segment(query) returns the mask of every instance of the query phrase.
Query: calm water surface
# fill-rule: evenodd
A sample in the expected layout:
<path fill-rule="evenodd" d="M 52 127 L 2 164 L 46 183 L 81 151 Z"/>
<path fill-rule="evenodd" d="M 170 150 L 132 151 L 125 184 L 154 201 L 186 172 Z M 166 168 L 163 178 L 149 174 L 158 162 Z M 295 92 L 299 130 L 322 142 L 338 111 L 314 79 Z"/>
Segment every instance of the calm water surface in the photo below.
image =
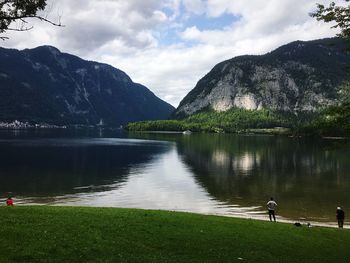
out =
<path fill-rule="evenodd" d="M 186 211 L 266 219 L 265 205 L 270 196 L 274 196 L 279 205 L 278 212 L 280 219 L 329 223 L 335 222 L 335 208 L 340 205 L 350 212 L 350 145 L 347 141 L 311 139 L 295 139 L 286 137 L 203 134 L 184 135 L 180 134 L 127 134 L 109 131 L 24 131 L 18 132 L 0 131 L 0 197 L 4 200 L 10 191 L 14 195 L 16 203 L 125 207 Z"/>

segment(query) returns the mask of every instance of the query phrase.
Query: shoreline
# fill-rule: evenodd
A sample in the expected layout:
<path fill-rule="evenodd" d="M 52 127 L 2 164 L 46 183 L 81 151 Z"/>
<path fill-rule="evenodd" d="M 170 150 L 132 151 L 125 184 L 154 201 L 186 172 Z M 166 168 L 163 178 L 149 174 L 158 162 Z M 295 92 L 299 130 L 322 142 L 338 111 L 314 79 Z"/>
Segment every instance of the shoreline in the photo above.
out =
<path fill-rule="evenodd" d="M 40 207 L 50 207 L 81 208 L 87 208 L 105 209 L 103 208 L 119 210 L 120 209 L 127 209 L 145 211 L 155 211 L 166 212 L 181 213 L 201 215 L 208 216 L 216 216 L 220 217 L 247 220 L 253 220 L 265 222 L 270 222 L 267 212 L 265 217 L 261 212 L 258 216 L 253 217 L 248 215 L 240 214 L 233 214 L 210 212 L 202 212 L 185 210 L 163 209 L 142 208 L 128 207 L 102 206 L 93 206 L 68 204 L 66 205 L 61 203 L 57 204 L 51 204 L 29 203 L 18 203 L 14 206 L 25 207 L 37 206 Z M 303 226 L 301 227 L 308 228 L 307 224 L 310 223 L 312 227 L 314 227 L 338 228 L 337 221 L 327 222 L 323 222 L 308 220 L 295 220 L 283 217 L 277 214 L 276 217 L 278 223 L 283 223 L 291 225 L 298 222 Z M 350 229 L 350 222 L 345 221 L 343 229 Z M 6 205 L 1 205 L 2 206 L 4 207 Z"/>
<path fill-rule="evenodd" d="M 128 133 L 138 133 L 161 134 L 183 134 L 187 131 L 155 130 L 129 130 L 124 128 L 110 127 L 89 126 L 71 125 L 72 126 L 66 125 L 61 126 L 48 124 L 38 125 L 33 125 L 31 124 L 26 126 L 20 127 L 5 127 L 0 125 L 0 131 L 18 132 L 25 131 L 41 131 L 45 130 L 49 131 L 60 130 L 101 130 L 99 129 L 114 131 L 122 131 Z M 234 132 L 220 132 L 190 131 L 190 133 L 185 135 L 196 134 L 230 134 L 234 135 L 257 136 L 261 135 L 264 136 L 283 136 L 291 138 L 317 138 L 327 140 L 343 140 L 345 141 L 350 140 L 350 137 L 338 136 L 323 136 L 308 134 L 301 134 L 295 135 L 292 133 L 290 128 L 269 128 L 265 129 L 250 129 Z"/>
<path fill-rule="evenodd" d="M 350 140 L 350 137 L 334 136 L 323 136 L 301 135 L 293 135 L 290 133 L 283 133 L 255 132 L 240 132 L 230 133 L 222 132 L 224 133 L 204 132 L 199 132 L 191 131 L 191 134 L 187 134 L 185 135 L 198 134 L 228 134 L 232 135 L 253 136 L 282 136 L 292 138 L 317 138 L 327 140 Z M 128 133 L 139 133 L 160 134 L 184 134 L 185 131 L 165 131 L 167 130 L 162 131 L 152 130 L 148 131 L 144 130 L 137 131 L 133 130 L 132 131 L 128 130 L 125 131 Z"/>

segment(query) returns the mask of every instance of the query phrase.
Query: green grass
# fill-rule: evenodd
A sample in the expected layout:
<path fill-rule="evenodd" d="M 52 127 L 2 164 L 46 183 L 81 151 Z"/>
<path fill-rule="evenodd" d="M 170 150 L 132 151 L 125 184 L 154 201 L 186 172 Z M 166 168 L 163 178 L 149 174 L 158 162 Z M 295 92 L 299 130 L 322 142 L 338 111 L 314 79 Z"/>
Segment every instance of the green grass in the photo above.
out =
<path fill-rule="evenodd" d="M 130 209 L 98 208 L 19 206 L 13 207 L 0 207 L 0 262 L 347 262 L 350 257 L 350 231 L 330 228 L 297 228 L 290 224 L 275 223 L 251 220 L 173 212 L 136 210 Z"/>

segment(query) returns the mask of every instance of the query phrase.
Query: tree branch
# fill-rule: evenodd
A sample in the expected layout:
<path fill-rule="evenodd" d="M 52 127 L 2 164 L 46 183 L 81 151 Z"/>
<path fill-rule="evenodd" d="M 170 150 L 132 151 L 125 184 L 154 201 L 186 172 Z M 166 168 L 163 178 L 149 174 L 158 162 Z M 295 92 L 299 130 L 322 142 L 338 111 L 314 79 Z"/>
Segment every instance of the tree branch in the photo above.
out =
<path fill-rule="evenodd" d="M 36 19 L 50 24 L 56 26 L 63 27 L 60 20 L 62 18 L 58 15 L 58 22 L 55 22 L 49 19 L 47 15 L 46 16 L 36 14 L 40 11 L 44 10 L 47 5 L 47 0 L 0 0 L 0 35 L 8 30 L 13 31 L 26 31 L 31 30 L 34 26 L 27 26 L 29 22 L 28 19 Z M 17 28 L 11 27 L 12 22 L 17 22 L 22 22 L 17 24 Z M 4 37 L 0 36 L 0 40 L 8 39 L 8 37 Z"/>
<path fill-rule="evenodd" d="M 33 27 L 32 25 L 31 27 L 27 27 L 17 28 L 18 29 L 14 28 L 9 28 L 6 30 L 11 31 L 15 31 L 19 32 L 28 31 L 34 28 Z"/>
<path fill-rule="evenodd" d="M 23 15 L 21 16 L 12 17 L 8 16 L 0 16 L 0 20 L 11 20 L 15 21 L 16 20 L 20 20 L 26 23 L 27 23 L 27 21 L 23 21 L 24 19 L 31 18 L 39 19 L 40 20 L 48 23 L 55 26 L 63 27 L 65 26 L 60 23 L 62 22 L 56 23 L 44 17 L 35 15 L 29 15 L 31 16 L 25 15 Z"/>

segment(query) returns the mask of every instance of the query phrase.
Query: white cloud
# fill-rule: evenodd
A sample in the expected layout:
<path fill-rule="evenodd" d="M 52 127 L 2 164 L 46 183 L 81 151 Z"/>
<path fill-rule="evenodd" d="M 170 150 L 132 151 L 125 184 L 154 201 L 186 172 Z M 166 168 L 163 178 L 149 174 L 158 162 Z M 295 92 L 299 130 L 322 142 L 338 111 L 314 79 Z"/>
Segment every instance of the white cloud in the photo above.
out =
<path fill-rule="evenodd" d="M 294 40 L 309 40 L 331 36 L 335 34 L 328 24 L 316 21 L 308 15 L 315 7 L 317 2 L 328 3 L 324 0 L 284 0 L 236 0 L 232 1 L 222 0 L 127 0 L 50 0 L 52 4 L 50 18 L 54 19 L 61 15 L 64 28 L 57 28 L 35 20 L 35 29 L 24 33 L 10 32 L 10 40 L 2 42 L 3 46 L 24 49 L 46 44 L 53 45 L 64 51 L 75 54 L 87 59 L 108 63 L 126 72 L 135 81 L 146 85 L 157 95 L 176 106 L 179 102 L 215 64 L 238 55 L 249 54 L 262 54 Z M 219 18 L 228 13 L 241 19 L 216 30 L 199 29 L 201 25 L 186 25 L 186 18 L 197 15 L 196 19 Z M 178 32 L 178 37 L 164 44 L 160 38 L 171 34 L 169 32 Z"/>
<path fill-rule="evenodd" d="M 206 11 L 206 1 L 200 0 L 183 0 L 183 4 L 186 10 L 191 13 L 198 15 L 201 15 L 205 13 Z"/>

